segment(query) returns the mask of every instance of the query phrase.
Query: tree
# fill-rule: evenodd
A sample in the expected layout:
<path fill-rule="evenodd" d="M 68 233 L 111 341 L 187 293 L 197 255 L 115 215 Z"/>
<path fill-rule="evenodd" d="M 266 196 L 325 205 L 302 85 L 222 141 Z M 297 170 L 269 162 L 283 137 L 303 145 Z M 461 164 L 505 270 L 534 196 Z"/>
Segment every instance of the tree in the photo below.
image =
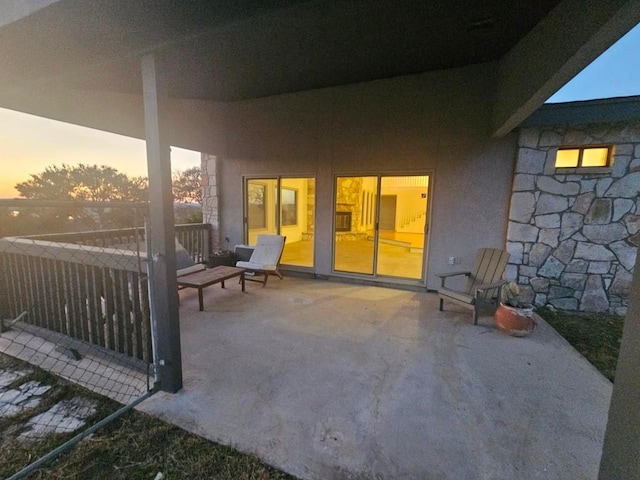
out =
<path fill-rule="evenodd" d="M 130 177 L 109 166 L 81 164 L 75 165 L 50 166 L 40 173 L 30 175 L 30 180 L 18 183 L 15 187 L 23 198 L 45 200 L 75 200 L 105 202 L 116 201 L 121 202 L 144 201 L 148 199 L 148 182 L 146 177 Z M 96 210 L 75 206 L 71 203 L 66 207 L 22 207 L 18 213 L 0 212 L 0 220 L 4 225 L 0 233 L 7 229 L 8 234 L 27 234 L 85 230 L 97 228 L 120 228 L 134 226 L 134 218 L 139 224 L 143 214 L 130 208 L 100 208 Z M 174 201 L 183 203 L 196 202 L 202 204 L 201 174 L 199 166 L 182 171 L 176 171 L 172 174 Z M 202 221 L 202 212 L 191 205 L 191 209 L 180 210 L 179 222 Z"/>
<path fill-rule="evenodd" d="M 122 202 L 145 201 L 148 197 L 147 179 L 143 177 L 130 177 L 109 166 L 79 164 L 74 166 L 64 164 L 60 166 L 49 166 L 42 172 L 30 175 L 30 179 L 15 186 L 21 196 L 28 199 L 49 200 L 77 200 L 102 202 L 117 201 Z M 135 210 L 124 208 L 101 208 L 96 211 L 70 205 L 64 208 L 33 208 L 25 209 L 16 216 L 13 223 L 22 230 L 27 230 L 31 233 L 36 233 L 94 228 L 119 228 L 133 226 L 136 215 Z M 39 232 L 30 232 L 38 223 L 40 227 Z"/>
<path fill-rule="evenodd" d="M 194 202 L 202 205 L 203 201 L 203 193 L 201 183 L 201 171 L 200 167 L 193 167 L 183 171 L 178 170 L 173 172 L 172 178 L 173 184 L 173 194 L 175 202 L 184 203 L 189 203 Z"/>
<path fill-rule="evenodd" d="M 147 180 L 142 177 L 131 178 L 111 167 L 81 164 L 74 166 L 64 164 L 60 167 L 54 166 L 47 167 L 42 173 L 32 174 L 30 180 L 17 184 L 16 188 L 23 198 L 47 200 L 76 200 L 99 201 L 141 201 L 147 199 Z"/>

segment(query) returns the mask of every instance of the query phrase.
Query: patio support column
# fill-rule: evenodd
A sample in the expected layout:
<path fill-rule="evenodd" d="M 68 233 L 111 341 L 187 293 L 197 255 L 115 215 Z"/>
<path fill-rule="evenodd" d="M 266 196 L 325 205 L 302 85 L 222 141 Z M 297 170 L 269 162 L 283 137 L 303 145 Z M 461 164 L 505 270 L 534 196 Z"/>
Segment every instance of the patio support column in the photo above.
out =
<path fill-rule="evenodd" d="M 637 371 L 640 364 L 640 251 L 636 258 L 632 284 L 629 295 L 628 311 L 625 321 L 616 371 L 612 397 L 609 410 L 609 414 L 600 466 L 599 480 L 640 479 L 640 411 L 640 376 Z"/>
<path fill-rule="evenodd" d="M 155 54 L 146 54 L 141 61 L 143 88 L 145 131 L 149 185 L 151 241 L 151 251 L 149 257 L 153 263 L 152 276 L 150 281 L 153 321 L 155 321 L 154 348 L 157 358 L 153 358 L 159 375 L 161 389 L 172 393 L 182 389 L 181 353 L 176 270 L 175 235 L 171 175 L 170 148 L 167 121 L 167 107 L 168 99 L 167 90 L 160 60 Z"/>

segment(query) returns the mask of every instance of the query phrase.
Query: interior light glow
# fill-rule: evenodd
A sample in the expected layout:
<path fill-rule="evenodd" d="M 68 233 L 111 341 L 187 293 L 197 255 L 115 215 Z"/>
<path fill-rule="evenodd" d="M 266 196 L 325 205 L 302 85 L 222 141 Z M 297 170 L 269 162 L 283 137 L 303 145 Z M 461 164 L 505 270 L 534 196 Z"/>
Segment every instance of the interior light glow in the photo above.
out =
<path fill-rule="evenodd" d="M 559 149 L 557 152 L 555 166 L 557 168 L 574 168 L 578 166 L 579 156 L 579 149 Z"/>
<path fill-rule="evenodd" d="M 601 148 L 585 148 L 583 152 L 582 162 L 581 166 L 586 167 L 606 167 L 608 160 L 608 148 L 603 147 Z"/>

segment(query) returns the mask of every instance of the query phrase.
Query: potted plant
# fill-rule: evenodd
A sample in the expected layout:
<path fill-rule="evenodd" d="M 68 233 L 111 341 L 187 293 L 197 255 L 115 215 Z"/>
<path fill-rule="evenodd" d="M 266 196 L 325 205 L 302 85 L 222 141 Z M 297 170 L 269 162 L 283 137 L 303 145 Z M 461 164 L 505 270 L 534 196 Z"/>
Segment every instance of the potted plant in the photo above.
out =
<path fill-rule="evenodd" d="M 536 323 L 533 317 L 533 308 L 530 304 L 526 304 L 521 301 L 520 294 L 520 289 L 517 283 L 513 282 L 509 282 L 501 287 L 499 297 L 500 303 L 494 315 L 494 321 L 499 330 L 504 333 L 512 336 L 521 337 L 529 334 L 536 328 Z"/>

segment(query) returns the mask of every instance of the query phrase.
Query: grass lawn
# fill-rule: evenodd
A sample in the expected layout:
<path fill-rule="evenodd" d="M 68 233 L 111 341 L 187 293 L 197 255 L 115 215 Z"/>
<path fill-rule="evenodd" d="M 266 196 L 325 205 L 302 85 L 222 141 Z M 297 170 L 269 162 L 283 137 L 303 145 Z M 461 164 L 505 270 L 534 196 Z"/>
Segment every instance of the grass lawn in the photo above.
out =
<path fill-rule="evenodd" d="M 252 480 L 293 479 L 295 478 L 264 464 L 257 458 L 215 443 L 137 411 L 130 411 L 122 417 L 103 428 L 28 477 L 32 479 L 154 479 L 160 471 L 165 480 L 182 478 L 197 479 L 241 479 Z M 0 370 L 28 368 L 34 372 L 8 387 L 13 388 L 31 379 L 54 387 L 42 396 L 42 403 L 36 408 L 11 417 L 0 417 L 0 478 L 6 478 L 25 467 L 79 432 L 67 434 L 52 434 L 39 441 L 23 442 L 16 439 L 27 419 L 47 410 L 60 400 L 80 396 L 98 400 L 97 414 L 90 419 L 84 429 L 121 407 L 121 405 L 41 370 L 7 356 L 0 354 Z"/>
<path fill-rule="evenodd" d="M 548 308 L 540 308 L 535 311 L 546 321 L 604 375 L 613 382 L 623 329 L 624 318 L 617 315 L 574 312 L 554 311 Z"/>
<path fill-rule="evenodd" d="M 294 478 L 262 463 L 256 458 L 212 442 L 142 413 L 132 411 L 97 433 L 94 437 L 84 440 L 80 444 L 40 471 L 34 478 L 58 479 L 77 478 L 106 479 L 154 479 L 160 471 L 166 479 L 230 479 L 265 480 Z"/>

